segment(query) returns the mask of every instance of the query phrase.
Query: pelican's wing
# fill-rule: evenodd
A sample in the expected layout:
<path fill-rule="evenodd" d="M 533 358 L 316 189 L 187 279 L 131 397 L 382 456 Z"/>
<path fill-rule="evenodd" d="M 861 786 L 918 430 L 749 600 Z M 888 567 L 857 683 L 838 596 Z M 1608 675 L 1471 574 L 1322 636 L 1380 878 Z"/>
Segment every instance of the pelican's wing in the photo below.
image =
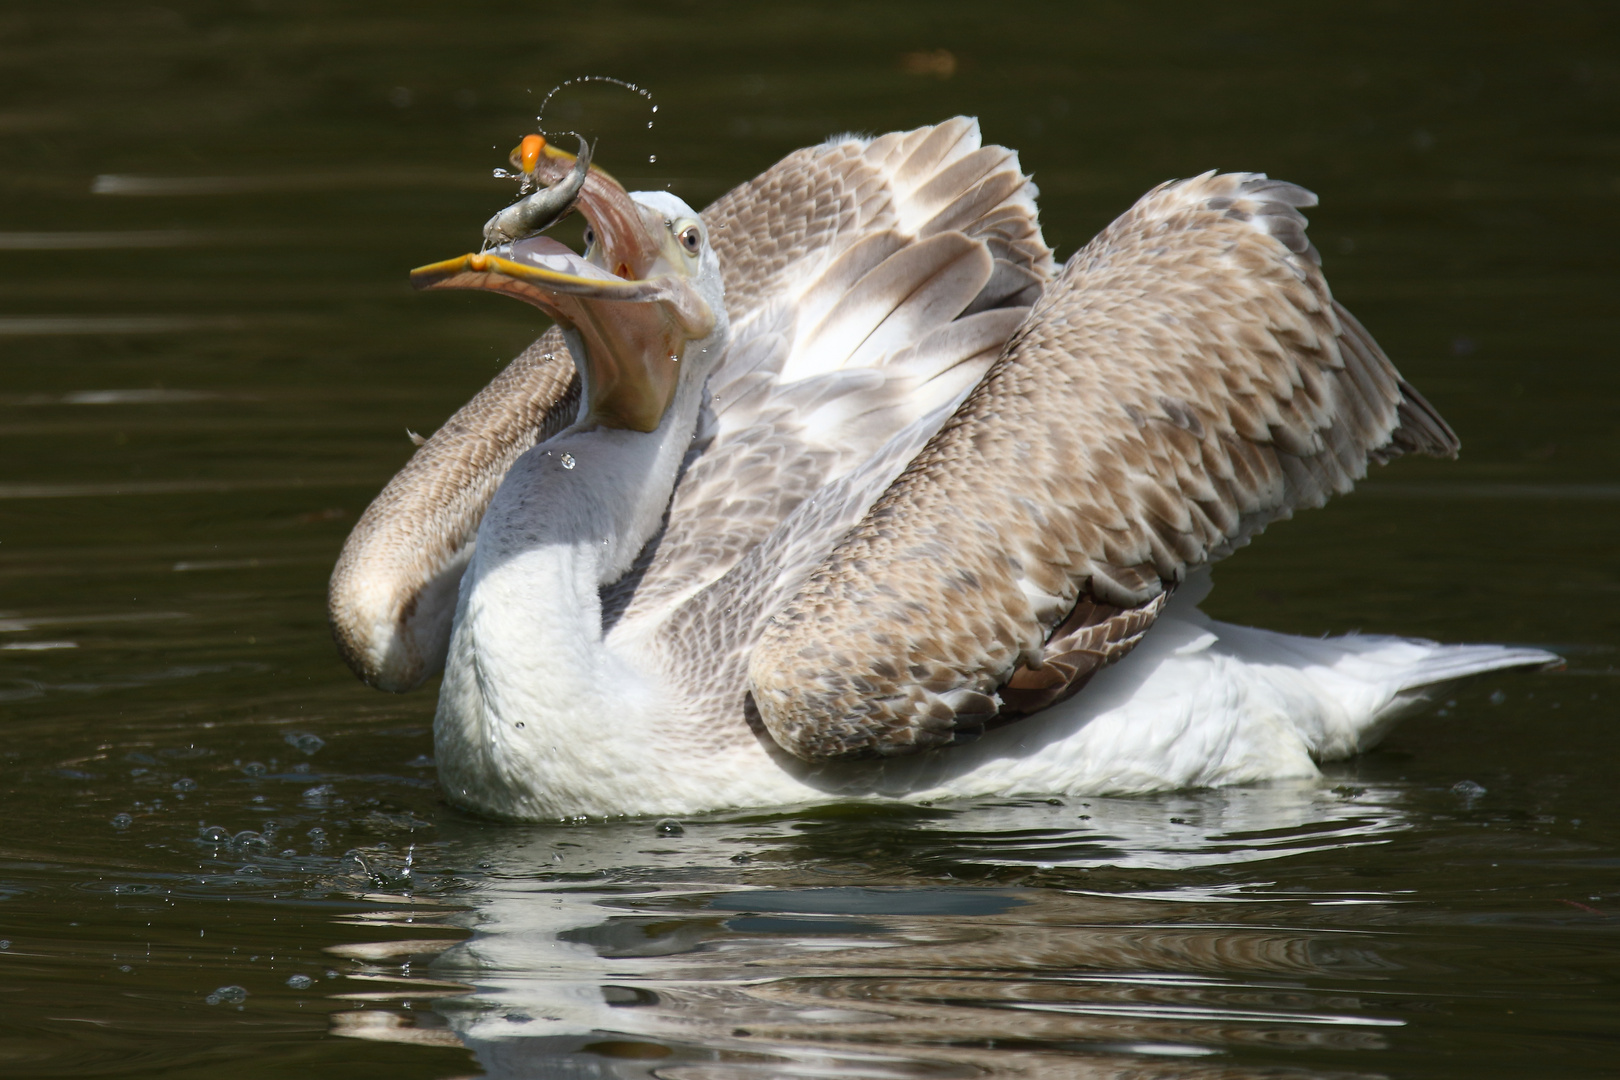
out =
<path fill-rule="evenodd" d="M 989 721 L 1040 707 L 1075 689 L 1095 668 L 1125 652 L 1151 623 L 1165 595 L 1188 571 L 1225 554 L 1271 521 L 1350 489 L 1368 465 L 1408 451 L 1450 456 L 1458 445 L 1448 426 L 1400 376 L 1363 328 L 1332 299 L 1297 208 L 1316 201 L 1303 189 L 1254 174 L 1205 175 L 1154 190 L 1068 262 L 980 386 L 766 627 L 748 665 L 752 692 L 765 726 L 782 746 L 807 760 L 914 752 L 973 736 Z"/>
<path fill-rule="evenodd" d="M 679 607 L 728 573 L 807 498 L 871 458 L 897 433 L 928 414 L 942 418 L 979 382 L 1053 271 L 1036 219 L 1035 190 L 1011 150 L 981 146 L 976 122 L 959 118 L 937 126 L 875 139 L 842 138 L 796 153 L 724 197 L 703 214 L 723 269 L 732 328 L 727 353 L 708 382 L 710 404 L 671 502 L 664 528 L 621 582 L 605 591 L 604 622 L 615 633 L 640 636 L 654 631 Z M 735 611 L 723 620 L 729 640 L 754 640 Z M 684 674 L 708 669 L 696 656 L 671 665 Z"/>
<path fill-rule="evenodd" d="M 335 639 L 349 666 L 369 683 L 392 692 L 412 689 L 442 667 L 452 624 L 459 580 L 467 563 L 481 518 L 507 470 L 523 452 L 573 421 L 578 409 L 579 381 L 560 332 L 553 328 L 515 359 L 422 445 L 364 512 L 346 542 L 329 584 L 329 612 Z"/>

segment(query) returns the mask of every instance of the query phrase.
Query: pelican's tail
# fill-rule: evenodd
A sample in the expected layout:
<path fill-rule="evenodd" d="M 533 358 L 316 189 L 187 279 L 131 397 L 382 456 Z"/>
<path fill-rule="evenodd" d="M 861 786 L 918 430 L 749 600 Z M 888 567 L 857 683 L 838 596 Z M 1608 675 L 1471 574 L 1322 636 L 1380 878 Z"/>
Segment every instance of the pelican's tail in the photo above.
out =
<path fill-rule="evenodd" d="M 1563 664 L 1559 656 L 1539 649 L 1498 645 L 1448 645 L 1426 640 L 1359 634 L 1313 639 L 1210 621 L 1209 629 L 1217 638 L 1210 649 L 1238 662 L 1288 701 L 1288 712 L 1304 748 L 1317 762 L 1344 758 L 1375 746 L 1396 722 L 1447 685 L 1466 677 L 1512 668 L 1543 668 Z"/>
<path fill-rule="evenodd" d="M 1123 794 L 1318 776 L 1317 763 L 1344 758 L 1374 746 L 1400 718 L 1454 680 L 1509 668 L 1539 668 L 1562 663 L 1558 656 L 1538 649 L 1491 645 L 1447 645 L 1425 640 L 1357 634 L 1315 639 L 1214 621 L 1196 608 L 1210 587 L 1207 572 L 1190 576 L 1133 653 L 1097 674 L 1084 692 L 1037 715 L 991 733 L 974 745 L 957 749 L 965 775 L 942 784 L 943 790 L 1064 791 L 1076 794 Z"/>

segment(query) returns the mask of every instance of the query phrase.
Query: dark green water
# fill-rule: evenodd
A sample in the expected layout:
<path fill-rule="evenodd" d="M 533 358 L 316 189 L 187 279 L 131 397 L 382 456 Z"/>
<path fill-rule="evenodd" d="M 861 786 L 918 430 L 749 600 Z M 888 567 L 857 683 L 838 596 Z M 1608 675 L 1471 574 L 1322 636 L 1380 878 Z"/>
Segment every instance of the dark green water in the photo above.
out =
<path fill-rule="evenodd" d="M 5 1077 L 1072 1077 L 1611 1076 L 1620 1046 L 1620 813 L 1615 802 L 1620 303 L 1620 14 L 1594 4 L 884 5 L 260 3 L 10 3 L 0 6 L 0 1068 Z M 1460 462 L 1398 462 L 1352 497 L 1278 527 L 1218 571 L 1212 614 L 1296 632 L 1373 631 L 1551 646 L 1570 658 L 1565 672 L 1479 680 L 1407 723 L 1377 752 L 1331 769 L 1329 783 L 1107 800 L 799 809 L 688 821 L 677 836 L 644 822 L 518 827 L 476 821 L 442 805 L 430 765 L 432 692 L 393 698 L 362 688 L 338 661 L 324 627 L 324 579 L 354 517 L 412 450 L 404 430 L 431 431 L 538 331 L 529 311 L 487 296 L 411 294 L 406 269 L 466 250 L 510 188 L 489 179 L 551 85 L 580 74 L 614 74 L 651 88 L 659 113 L 620 91 L 558 97 L 559 120 L 590 125 L 617 175 L 703 203 L 797 147 L 846 129 L 880 132 L 971 112 L 1038 177 L 1048 238 L 1065 256 L 1154 182 L 1211 168 L 1268 170 L 1321 193 L 1312 228 L 1335 288 L 1463 436 Z"/>

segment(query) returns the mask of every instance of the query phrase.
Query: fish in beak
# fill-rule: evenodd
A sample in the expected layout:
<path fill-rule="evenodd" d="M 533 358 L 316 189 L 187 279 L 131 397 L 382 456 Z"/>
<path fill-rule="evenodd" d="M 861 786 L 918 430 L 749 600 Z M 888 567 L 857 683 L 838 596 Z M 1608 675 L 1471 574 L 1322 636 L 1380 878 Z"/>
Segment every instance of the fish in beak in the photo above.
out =
<path fill-rule="evenodd" d="M 508 294 L 533 304 L 558 322 L 574 343 L 584 385 L 583 424 L 649 432 L 657 428 L 675 395 L 682 357 L 689 343 L 708 337 L 717 324 L 714 310 L 696 286 L 706 237 L 697 215 L 675 217 L 637 202 L 611 176 L 589 164 L 588 146 L 576 157 L 530 135 L 513 155 L 526 173 L 549 186 L 493 217 L 485 232 L 497 246 L 412 270 L 410 279 L 416 288 L 478 289 Z M 578 209 L 588 221 L 586 254 L 577 254 L 550 237 L 528 234 L 531 224 L 544 228 L 571 210 Z"/>

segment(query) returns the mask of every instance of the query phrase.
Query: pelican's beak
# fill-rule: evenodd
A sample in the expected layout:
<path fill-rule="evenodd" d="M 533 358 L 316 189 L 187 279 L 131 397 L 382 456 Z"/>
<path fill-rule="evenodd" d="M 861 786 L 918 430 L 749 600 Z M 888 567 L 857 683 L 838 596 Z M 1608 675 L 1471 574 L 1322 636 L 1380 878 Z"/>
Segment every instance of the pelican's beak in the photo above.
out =
<path fill-rule="evenodd" d="M 410 277 L 415 288 L 479 289 L 509 294 L 539 307 L 566 328 L 576 331 L 586 353 L 582 374 L 587 405 L 586 424 L 648 432 L 657 428 L 674 397 L 680 369 L 679 360 L 689 342 L 707 337 L 715 328 L 715 315 L 695 287 L 692 260 L 683 257 L 663 216 L 638 205 L 611 176 L 592 167 L 577 202 L 597 236 L 584 258 L 549 237 L 534 236 L 478 254 L 471 254 L 413 269 Z M 555 183 L 571 170 L 575 156 L 544 145 L 531 170 Z"/>

